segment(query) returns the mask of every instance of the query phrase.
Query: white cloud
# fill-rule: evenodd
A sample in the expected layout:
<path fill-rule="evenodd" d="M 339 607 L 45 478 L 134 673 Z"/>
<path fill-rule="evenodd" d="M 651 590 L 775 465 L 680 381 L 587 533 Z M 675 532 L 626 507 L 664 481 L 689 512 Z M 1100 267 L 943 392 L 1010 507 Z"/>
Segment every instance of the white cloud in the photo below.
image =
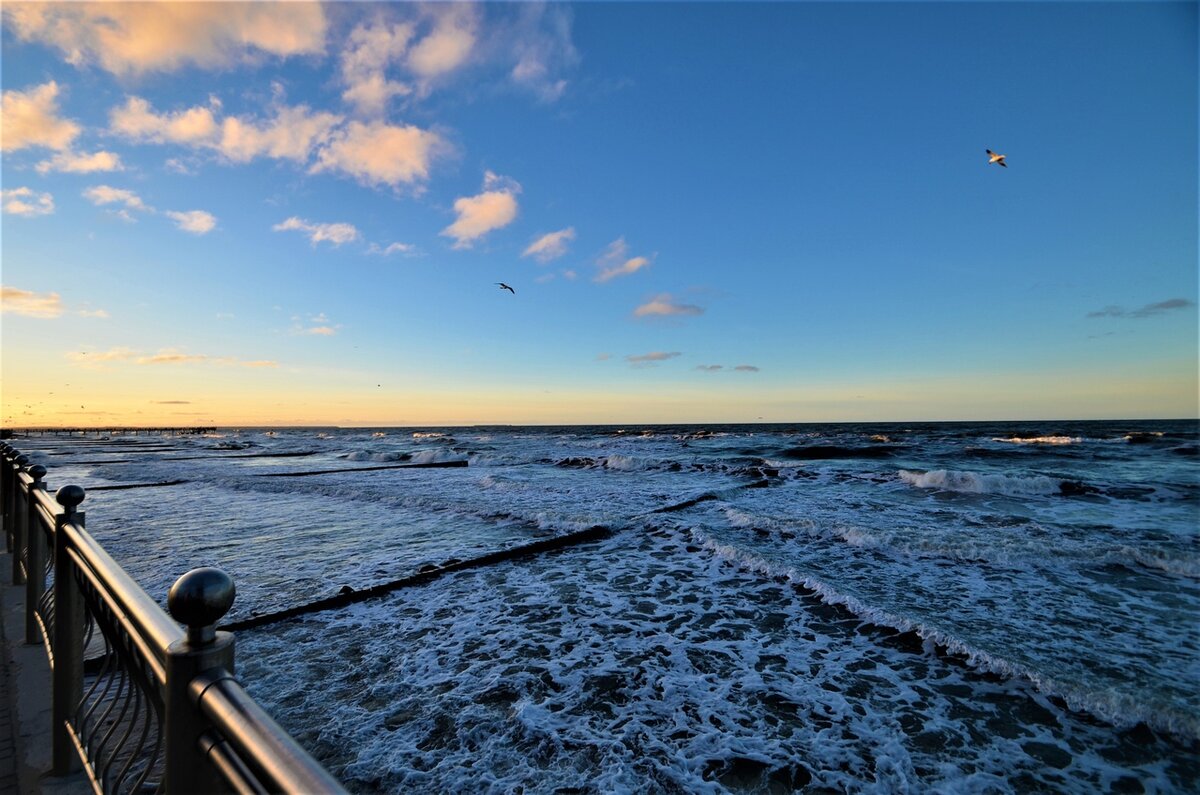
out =
<path fill-rule="evenodd" d="M 543 235 L 531 243 L 522 253 L 522 257 L 533 257 L 540 262 L 545 263 L 562 256 L 567 252 L 568 243 L 576 238 L 575 227 L 569 227 L 565 229 Z"/>
<path fill-rule="evenodd" d="M 130 190 L 114 188 L 106 185 L 98 185 L 85 190 L 82 195 L 94 204 L 98 206 L 113 204 L 123 204 L 126 208 L 147 211 L 152 211 L 137 194 Z"/>
<path fill-rule="evenodd" d="M 323 52 L 327 25 L 321 4 L 304 2 L 274 3 L 57 3 L 25 2 L 4 5 L 4 19 L 20 39 L 44 43 L 60 49 L 68 62 L 78 66 L 94 64 L 117 75 L 174 70 L 187 65 L 215 68 L 226 67 L 267 55 L 283 57 Z"/>
<path fill-rule="evenodd" d="M 165 215 L 176 221 L 178 229 L 200 235 L 206 234 L 215 228 L 217 220 L 212 214 L 201 210 L 194 210 L 190 211 L 164 211 Z"/>
<path fill-rule="evenodd" d="M 451 148 L 437 133 L 411 125 L 394 125 L 379 121 L 348 121 L 341 115 L 311 109 L 307 105 L 287 106 L 275 103 L 266 119 L 247 116 L 220 116 L 221 103 L 212 97 L 209 104 L 159 114 L 143 98 L 129 97 L 124 105 L 110 110 L 110 131 L 131 141 L 177 144 L 216 153 L 227 160 L 242 163 L 261 157 L 290 160 L 299 163 L 310 163 L 309 173 L 332 172 L 354 178 L 362 184 L 398 186 L 426 181 L 433 160 Z"/>
<path fill-rule="evenodd" d="M 294 216 L 272 227 L 274 231 L 300 231 L 307 235 L 314 246 L 318 243 L 324 241 L 329 242 L 336 246 L 359 239 L 359 231 L 350 223 L 312 223 Z"/>
<path fill-rule="evenodd" d="M 102 319 L 107 319 L 111 317 L 107 311 L 102 309 L 91 310 L 87 309 L 81 309 L 76 311 L 76 314 L 82 317 Z"/>
<path fill-rule="evenodd" d="M 674 316 L 683 315 L 694 316 L 703 314 L 704 309 L 696 305 L 675 303 L 670 294 L 662 294 L 639 306 L 634 311 L 634 316 L 638 317 L 659 316 Z"/>
<path fill-rule="evenodd" d="M 113 133 L 133 141 L 164 144 L 170 143 L 213 151 L 231 161 L 244 163 L 261 156 L 306 162 L 320 145 L 329 139 L 331 132 L 342 120 L 341 116 L 326 112 L 314 112 L 305 105 L 292 106 L 276 105 L 272 107 L 272 115 L 262 120 L 248 116 L 219 116 L 222 104 L 212 96 L 208 105 L 161 113 L 156 112 L 146 100 L 139 97 L 129 97 L 125 104 L 110 111 L 110 128 Z M 179 161 L 169 161 L 177 169 L 187 167 Z"/>
<path fill-rule="evenodd" d="M 263 122 L 245 117 L 228 116 L 222 121 L 220 141 L 214 146 L 222 155 L 236 162 L 247 162 L 258 156 L 305 162 L 319 145 L 329 139 L 331 132 L 343 117 L 326 112 L 314 112 L 304 105 L 290 107 L 280 106 L 276 108 L 274 117 Z"/>
<path fill-rule="evenodd" d="M 454 208 L 458 216 L 455 222 L 443 230 L 440 235 L 455 238 L 454 249 L 470 248 L 474 242 L 489 232 L 506 226 L 516 218 L 518 210 L 516 194 L 520 192 L 520 185 L 509 178 L 499 176 L 488 170 L 484 179 L 484 191 L 472 197 L 461 197 L 455 201 Z"/>
<path fill-rule="evenodd" d="M 56 318 L 64 311 L 59 294 L 55 293 L 40 294 L 3 285 L 0 289 L 0 312 L 45 319 Z"/>
<path fill-rule="evenodd" d="M 41 161 L 34 166 L 41 175 L 51 172 L 84 173 L 119 171 L 125 170 L 119 156 L 112 152 L 102 150 L 90 154 L 79 152 L 62 152 L 46 160 Z"/>
<path fill-rule="evenodd" d="M 155 112 L 148 101 L 133 95 L 126 100 L 125 105 L 111 109 L 109 113 L 110 128 L 113 133 L 128 139 L 142 142 L 216 146 L 219 130 L 214 111 L 219 110 L 219 106 L 210 102 L 210 106 L 196 106 L 182 110 L 160 114 Z"/>
<path fill-rule="evenodd" d="M 616 239 L 596 261 L 601 270 L 593 281 L 600 283 L 606 282 L 614 278 L 634 273 L 650 264 L 651 260 L 645 256 L 627 257 L 628 246 L 623 237 Z"/>
<path fill-rule="evenodd" d="M 310 169 L 310 173 L 333 171 L 348 175 L 367 185 L 387 185 L 395 187 L 424 181 L 428 176 L 432 160 L 446 149 L 446 144 L 436 133 L 410 125 L 399 126 L 378 122 L 365 123 L 353 121 L 333 134 L 329 143 L 319 151 L 316 162 Z"/>
<path fill-rule="evenodd" d="M 27 187 L 0 190 L 0 199 L 4 213 L 29 217 L 52 214 L 55 208 L 52 195 L 47 192 L 36 192 Z"/>
<path fill-rule="evenodd" d="M 78 124 L 58 117 L 57 99 L 59 91 L 57 82 L 51 81 L 23 92 L 15 90 L 4 91 L 0 97 L 0 150 L 7 152 L 30 147 L 42 147 L 60 150 L 68 149 L 81 130 Z M 9 9 L 15 4 L 5 5 L 6 16 Z"/>

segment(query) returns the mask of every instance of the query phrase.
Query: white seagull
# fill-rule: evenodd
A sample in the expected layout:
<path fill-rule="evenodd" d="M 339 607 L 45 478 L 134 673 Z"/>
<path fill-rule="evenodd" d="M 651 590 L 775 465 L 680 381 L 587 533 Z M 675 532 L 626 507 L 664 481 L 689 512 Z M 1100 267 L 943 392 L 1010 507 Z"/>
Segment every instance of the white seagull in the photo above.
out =
<path fill-rule="evenodd" d="M 1003 167 L 1007 167 L 1006 163 L 1004 162 L 1006 155 L 996 153 L 989 149 L 985 150 L 989 157 L 989 164 L 995 163 Z"/>

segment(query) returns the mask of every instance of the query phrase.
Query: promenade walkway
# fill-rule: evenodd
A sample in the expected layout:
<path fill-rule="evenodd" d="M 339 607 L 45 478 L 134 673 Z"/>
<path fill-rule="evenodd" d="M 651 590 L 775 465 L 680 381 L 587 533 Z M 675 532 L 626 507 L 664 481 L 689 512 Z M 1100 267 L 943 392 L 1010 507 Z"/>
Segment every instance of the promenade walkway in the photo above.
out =
<path fill-rule="evenodd" d="M 59 779 L 49 776 L 51 764 L 50 706 L 50 672 L 45 650 L 40 646 L 24 645 L 24 588 L 4 583 L 0 588 L 0 794 L 84 795 L 93 791 L 82 773 Z M 10 554 L 0 554 L 0 572 L 11 572 Z"/>

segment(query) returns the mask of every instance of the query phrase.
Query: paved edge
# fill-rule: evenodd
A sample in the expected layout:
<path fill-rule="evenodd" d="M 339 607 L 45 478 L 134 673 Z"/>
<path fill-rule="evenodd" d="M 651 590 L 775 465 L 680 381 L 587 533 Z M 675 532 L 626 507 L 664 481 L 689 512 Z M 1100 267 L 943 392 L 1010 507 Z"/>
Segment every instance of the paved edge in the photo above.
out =
<path fill-rule="evenodd" d="M 11 555 L 3 552 L 0 556 L 0 690 L 0 792 L 24 795 L 85 795 L 93 792 L 90 782 L 81 772 L 60 778 L 51 776 L 51 727 L 50 696 L 51 682 L 49 664 L 43 646 L 24 644 L 24 586 L 10 586 Z"/>

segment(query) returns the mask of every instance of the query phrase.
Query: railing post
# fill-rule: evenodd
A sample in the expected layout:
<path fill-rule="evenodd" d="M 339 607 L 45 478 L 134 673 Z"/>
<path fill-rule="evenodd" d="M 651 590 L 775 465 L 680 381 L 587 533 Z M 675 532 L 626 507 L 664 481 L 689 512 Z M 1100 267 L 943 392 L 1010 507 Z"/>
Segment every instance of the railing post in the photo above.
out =
<path fill-rule="evenodd" d="M 68 522 L 84 526 L 84 514 L 75 510 L 85 497 L 84 488 L 70 484 L 56 491 L 56 499 L 64 510 L 56 517 L 54 570 L 55 616 L 52 647 L 54 656 L 52 675 L 52 747 L 54 776 L 65 776 L 79 769 L 80 761 L 72 737 L 70 723 L 82 698 L 85 615 L 82 597 L 68 552 L 67 535 L 63 529 Z"/>
<path fill-rule="evenodd" d="M 200 745 L 200 737 L 210 726 L 189 693 L 191 681 L 201 673 L 218 667 L 232 675 L 234 668 L 234 636 L 230 633 L 216 631 L 215 626 L 233 604 L 236 592 L 232 579 L 221 569 L 205 567 L 189 571 L 175 582 L 168 593 L 168 609 L 173 618 L 188 627 L 186 637 L 171 644 L 165 653 L 166 687 L 164 702 L 164 745 L 165 763 L 163 790 L 170 795 L 181 793 L 210 793 L 226 789 L 215 767 L 207 761 Z"/>
<path fill-rule="evenodd" d="M 44 479 L 47 469 L 41 465 L 34 465 L 28 470 L 34 481 L 30 486 L 26 501 L 26 523 L 25 534 L 27 551 L 26 556 L 25 639 L 26 644 L 37 644 L 41 642 L 41 635 L 37 619 L 37 608 L 45 589 L 46 543 L 38 512 L 35 507 L 34 496 L 35 492 L 45 491 L 46 486 Z"/>
<path fill-rule="evenodd" d="M 24 581 L 21 569 L 21 557 L 24 545 L 23 532 L 25 522 L 24 517 L 23 502 L 21 498 L 22 486 L 19 476 L 26 468 L 30 460 L 28 456 L 22 454 L 16 458 L 11 482 L 12 500 L 12 505 L 9 517 L 11 528 L 9 535 L 11 542 L 10 550 L 12 559 L 12 585 L 21 585 Z"/>
<path fill-rule="evenodd" d="M 9 443 L 0 443 L 0 516 L 3 522 L 3 530 L 6 542 L 6 550 L 11 550 L 11 545 L 9 535 L 11 529 L 8 514 L 8 503 L 11 489 L 9 483 L 9 473 L 10 469 L 9 456 L 15 454 L 14 449 Z"/>

